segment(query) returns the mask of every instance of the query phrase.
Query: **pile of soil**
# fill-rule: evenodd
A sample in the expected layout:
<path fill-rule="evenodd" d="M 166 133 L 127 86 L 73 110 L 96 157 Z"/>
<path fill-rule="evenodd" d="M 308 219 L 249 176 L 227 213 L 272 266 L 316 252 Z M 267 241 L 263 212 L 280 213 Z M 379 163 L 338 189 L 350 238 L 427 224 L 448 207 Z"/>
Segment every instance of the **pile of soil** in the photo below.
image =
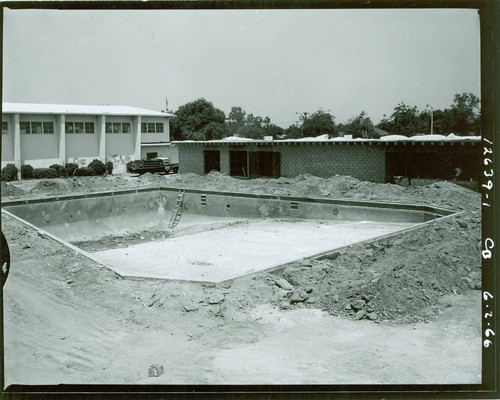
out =
<path fill-rule="evenodd" d="M 481 289 L 480 246 L 480 222 L 478 218 L 461 217 L 457 220 L 450 219 L 432 224 L 409 232 L 396 239 L 367 244 L 359 244 L 320 260 L 311 260 L 287 266 L 280 274 L 285 281 L 276 280 L 275 284 L 286 288 L 275 301 L 276 305 L 286 309 L 301 306 L 316 307 L 335 315 L 348 315 L 356 319 L 391 320 L 402 322 L 418 322 L 427 320 L 442 311 L 435 306 L 440 298 L 449 294 L 459 294 Z"/>
<path fill-rule="evenodd" d="M 7 183 L 2 181 L 1 184 L 1 192 L 2 196 L 14 198 L 20 197 L 25 195 L 25 191 L 19 188 L 18 188 L 12 184 Z"/>

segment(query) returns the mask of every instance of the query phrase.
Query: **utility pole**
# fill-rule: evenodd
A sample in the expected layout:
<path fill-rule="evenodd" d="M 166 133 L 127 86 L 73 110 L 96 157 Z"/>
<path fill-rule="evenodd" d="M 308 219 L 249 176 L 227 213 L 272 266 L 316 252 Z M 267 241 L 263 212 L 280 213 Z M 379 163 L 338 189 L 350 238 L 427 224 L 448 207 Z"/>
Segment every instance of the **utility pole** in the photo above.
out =
<path fill-rule="evenodd" d="M 431 111 L 431 136 L 433 133 L 433 107 L 428 104 L 427 103 L 426 107 L 429 107 Z"/>

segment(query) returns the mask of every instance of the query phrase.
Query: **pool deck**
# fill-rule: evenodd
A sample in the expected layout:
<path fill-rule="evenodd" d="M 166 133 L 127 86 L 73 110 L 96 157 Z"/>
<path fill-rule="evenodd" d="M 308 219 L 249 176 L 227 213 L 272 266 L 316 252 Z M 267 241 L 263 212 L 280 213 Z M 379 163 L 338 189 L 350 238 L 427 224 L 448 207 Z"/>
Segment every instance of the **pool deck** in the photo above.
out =
<path fill-rule="evenodd" d="M 99 260 L 105 263 L 118 273 L 126 277 L 166 279 L 211 282 L 221 282 L 252 273 L 269 269 L 297 260 L 381 236 L 397 232 L 415 225 L 411 223 L 366 222 L 277 219 L 255 219 L 243 224 L 231 225 L 215 229 L 153 242 L 143 243 L 123 248 L 102 251 L 92 254 Z M 181 222 L 177 228 L 183 229 Z"/>

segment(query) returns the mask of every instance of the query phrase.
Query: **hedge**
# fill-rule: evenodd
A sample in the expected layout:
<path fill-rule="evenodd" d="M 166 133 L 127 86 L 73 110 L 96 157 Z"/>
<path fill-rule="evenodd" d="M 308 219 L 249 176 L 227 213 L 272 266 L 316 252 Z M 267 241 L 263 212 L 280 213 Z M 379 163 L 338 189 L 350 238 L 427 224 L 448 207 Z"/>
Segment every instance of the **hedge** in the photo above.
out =
<path fill-rule="evenodd" d="M 103 175 L 106 173 L 107 169 L 106 165 L 101 161 L 97 159 L 94 159 L 87 167 L 92 169 L 95 171 L 95 175 Z"/>
<path fill-rule="evenodd" d="M 4 181 L 12 181 L 17 180 L 17 178 L 18 168 L 13 164 L 8 164 L 3 168 L 1 170 L 1 180 Z"/>
<path fill-rule="evenodd" d="M 34 168 L 30 165 L 29 164 L 25 165 L 22 165 L 21 168 L 21 178 L 24 179 L 31 179 L 33 176 L 33 172 Z"/>
<path fill-rule="evenodd" d="M 113 170 L 113 163 L 111 161 L 107 161 L 109 162 L 106 162 L 106 166 L 108 174 L 111 175 Z"/>
<path fill-rule="evenodd" d="M 82 167 L 75 170 L 74 173 L 75 176 L 91 176 L 95 175 L 95 171 L 93 168 L 87 167 Z"/>
<path fill-rule="evenodd" d="M 64 177 L 68 174 L 66 174 L 66 169 L 62 165 L 56 164 L 54 164 L 49 167 L 50 168 L 52 168 L 56 170 L 58 174 L 59 177 Z"/>
<path fill-rule="evenodd" d="M 73 176 L 75 171 L 79 168 L 78 164 L 74 163 L 67 163 L 65 166 L 65 170 L 66 176 Z"/>
<path fill-rule="evenodd" d="M 56 178 L 58 177 L 58 173 L 56 169 L 52 168 L 35 168 L 33 171 L 32 175 L 34 179 L 47 179 Z"/>

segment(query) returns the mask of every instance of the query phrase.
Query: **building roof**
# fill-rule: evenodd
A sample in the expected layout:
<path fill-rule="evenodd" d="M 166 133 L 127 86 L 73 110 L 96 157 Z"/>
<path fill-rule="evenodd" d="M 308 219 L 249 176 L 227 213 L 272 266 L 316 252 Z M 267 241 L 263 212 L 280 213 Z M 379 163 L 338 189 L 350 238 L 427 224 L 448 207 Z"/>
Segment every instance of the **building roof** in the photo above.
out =
<path fill-rule="evenodd" d="M 323 135 L 316 137 L 310 137 L 295 139 L 271 140 L 257 140 L 246 138 L 228 137 L 220 140 L 200 141 L 187 140 L 183 141 L 174 141 L 174 143 L 183 144 L 199 144 L 203 143 L 208 144 L 271 144 L 304 143 L 365 143 L 367 142 L 371 144 L 376 143 L 387 143 L 402 142 L 407 143 L 426 142 L 437 143 L 456 142 L 481 142 L 481 136 L 459 136 L 452 133 L 447 136 L 434 134 L 432 135 L 421 135 L 408 137 L 401 135 L 390 135 L 384 136 L 379 139 L 372 139 L 337 137 L 328 139 L 328 135 Z"/>
<path fill-rule="evenodd" d="M 25 114 L 65 114 L 88 115 L 108 115 L 131 116 L 144 116 L 167 117 L 173 117 L 174 114 L 134 107 L 127 106 L 105 105 L 79 105 L 57 104 L 14 103 L 7 103 L 5 101 L 2 105 L 2 113 Z"/>

